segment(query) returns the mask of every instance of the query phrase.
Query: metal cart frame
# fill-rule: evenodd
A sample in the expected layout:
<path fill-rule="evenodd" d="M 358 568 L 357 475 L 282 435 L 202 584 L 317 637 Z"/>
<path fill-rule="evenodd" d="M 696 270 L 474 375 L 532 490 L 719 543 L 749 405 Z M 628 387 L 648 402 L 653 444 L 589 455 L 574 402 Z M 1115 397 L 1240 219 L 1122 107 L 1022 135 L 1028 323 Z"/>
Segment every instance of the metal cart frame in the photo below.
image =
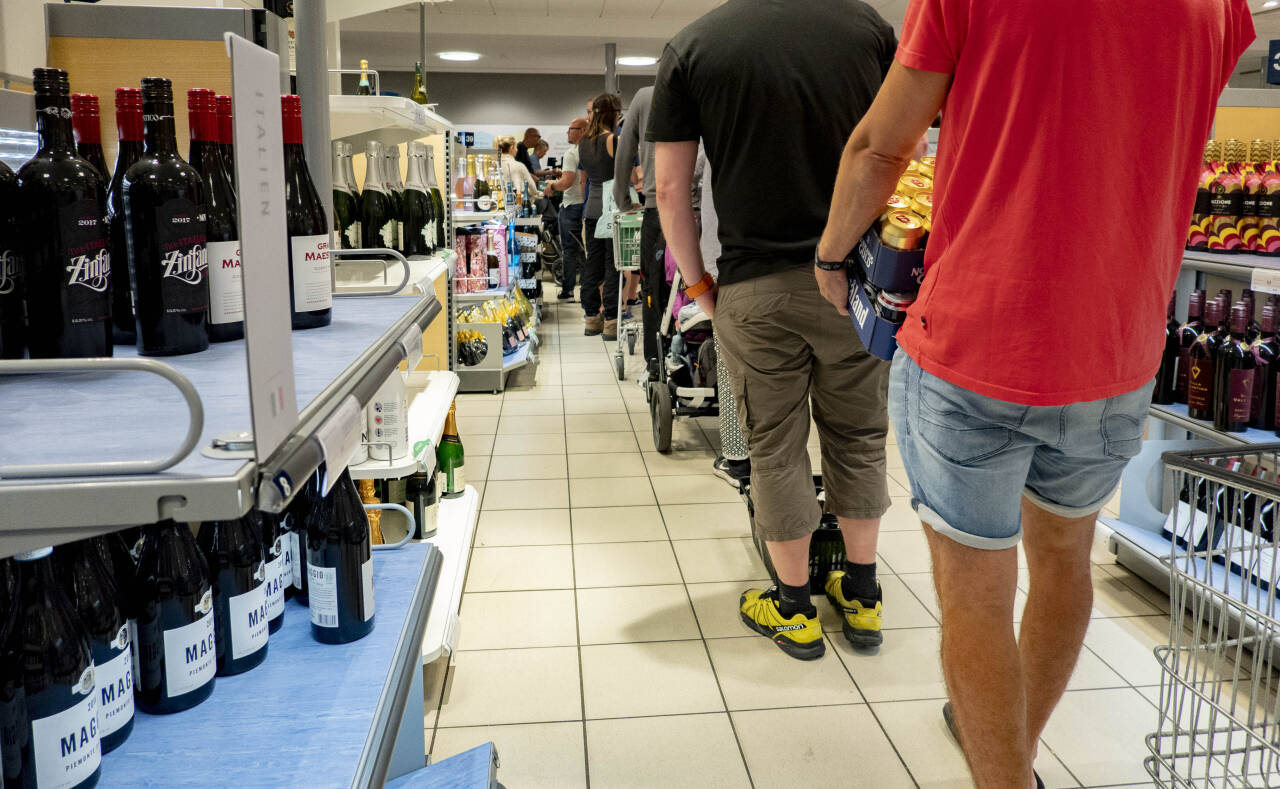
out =
<path fill-rule="evenodd" d="M 641 271 L 641 240 L 643 212 L 636 210 L 625 212 L 615 212 L 613 216 L 613 231 L 612 236 L 614 264 L 619 276 L 617 315 L 618 336 L 614 357 L 615 375 L 620 382 L 625 379 L 625 360 L 622 349 L 624 339 L 630 355 L 634 355 L 636 340 L 641 330 L 641 321 L 636 317 L 624 322 L 623 317 L 625 304 L 622 295 L 625 289 L 625 277 L 627 273 Z"/>

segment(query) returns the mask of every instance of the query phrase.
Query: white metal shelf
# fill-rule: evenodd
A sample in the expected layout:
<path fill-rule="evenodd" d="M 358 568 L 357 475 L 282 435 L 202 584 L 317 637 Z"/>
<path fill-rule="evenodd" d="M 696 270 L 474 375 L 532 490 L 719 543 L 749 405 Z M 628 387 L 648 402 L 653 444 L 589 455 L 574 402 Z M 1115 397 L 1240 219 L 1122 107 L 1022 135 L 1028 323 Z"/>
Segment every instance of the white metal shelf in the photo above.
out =
<path fill-rule="evenodd" d="M 459 210 L 454 210 L 453 217 L 455 226 L 459 227 L 463 226 L 507 219 L 507 214 L 503 211 L 494 211 L 486 212 Z"/>
<path fill-rule="evenodd" d="M 470 304 L 482 302 L 495 298 L 500 298 L 508 296 L 512 293 L 516 283 L 512 280 L 507 286 L 480 291 L 460 293 L 454 293 L 455 301 L 461 304 Z"/>
<path fill-rule="evenodd" d="M 439 549 L 443 559 L 436 591 L 430 608 L 422 646 L 422 657 L 424 665 L 452 652 L 456 649 L 460 632 L 459 614 L 462 594 L 479 513 L 480 499 L 478 491 L 467 485 L 462 496 L 451 499 L 441 498 L 439 505 L 436 535 L 426 541 Z"/>
<path fill-rule="evenodd" d="M 381 292 L 399 282 L 403 274 L 402 268 L 395 262 L 385 266 L 381 260 L 344 260 L 335 265 L 335 280 L 338 293 L 360 294 Z M 446 277 L 456 258 L 456 253 L 450 249 L 443 249 L 426 256 L 409 257 L 409 278 L 404 291 L 400 295 L 420 295 L 434 292 L 434 284 L 442 277 Z"/>
<path fill-rule="evenodd" d="M 1201 250 L 1185 250 L 1183 256 L 1183 268 L 1217 274 L 1249 282 L 1255 269 L 1265 269 L 1271 271 L 1280 271 L 1280 257 L 1261 255 L 1254 253 L 1226 253 Z"/>
<path fill-rule="evenodd" d="M 435 448 L 439 442 L 450 406 L 458 390 L 459 378 L 455 373 L 447 371 L 414 371 L 407 375 L 408 404 L 407 416 L 410 451 L 401 458 L 389 460 L 370 459 L 349 468 L 354 479 L 400 479 L 415 473 L 432 474 L 435 468 Z M 428 442 L 420 459 L 415 453 L 415 447 L 423 441 Z"/>
<path fill-rule="evenodd" d="M 436 134 L 448 134 L 451 127 L 449 122 L 431 110 L 404 97 L 388 96 L 367 96 L 329 95 L 330 131 L 332 139 L 347 141 L 358 147 L 371 140 L 396 145 Z"/>
<path fill-rule="evenodd" d="M 1226 446 L 1258 444 L 1280 442 L 1280 438 L 1274 432 L 1252 428 L 1241 433 L 1218 431 L 1211 422 L 1190 418 L 1187 404 L 1171 404 L 1167 405 L 1151 404 L 1150 414 L 1155 417 L 1199 437 L 1211 440 Z"/>

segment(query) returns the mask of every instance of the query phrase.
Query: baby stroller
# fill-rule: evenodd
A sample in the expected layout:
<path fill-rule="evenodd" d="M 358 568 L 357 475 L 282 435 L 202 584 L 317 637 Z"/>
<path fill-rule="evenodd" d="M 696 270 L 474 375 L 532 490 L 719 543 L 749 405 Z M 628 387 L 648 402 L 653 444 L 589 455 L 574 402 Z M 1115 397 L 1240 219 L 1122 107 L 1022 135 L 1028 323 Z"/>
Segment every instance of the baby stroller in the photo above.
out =
<path fill-rule="evenodd" d="M 558 287 L 563 290 L 563 251 L 560 237 L 558 220 L 559 208 L 555 200 L 543 197 L 538 199 L 535 205 L 539 212 L 541 223 L 538 228 L 538 257 L 542 270 L 550 273 Z"/>
<path fill-rule="evenodd" d="M 680 417 L 719 416 L 715 352 L 711 318 L 683 294 L 680 275 L 669 249 L 665 252 L 667 273 L 672 282 L 671 294 L 658 331 L 658 344 L 662 357 L 658 370 L 658 379 L 649 383 L 647 392 L 654 441 L 657 452 L 670 452 L 674 418 Z"/>

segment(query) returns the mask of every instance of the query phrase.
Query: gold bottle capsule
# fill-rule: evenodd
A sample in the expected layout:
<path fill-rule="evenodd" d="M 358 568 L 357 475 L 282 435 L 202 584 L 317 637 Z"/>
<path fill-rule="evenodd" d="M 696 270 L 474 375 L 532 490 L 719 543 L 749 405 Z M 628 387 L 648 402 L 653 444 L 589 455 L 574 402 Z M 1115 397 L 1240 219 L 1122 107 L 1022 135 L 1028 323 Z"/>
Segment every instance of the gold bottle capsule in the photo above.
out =
<path fill-rule="evenodd" d="M 1223 148 L 1224 160 L 1229 163 L 1236 163 L 1243 162 L 1247 157 L 1248 152 L 1246 143 L 1238 139 L 1233 138 L 1227 140 L 1224 144 Z"/>
<path fill-rule="evenodd" d="M 895 211 L 890 213 L 882 225 L 880 232 L 881 240 L 884 245 L 891 248 L 904 251 L 917 248 L 925 233 L 924 225 L 920 217 L 908 211 Z"/>
<path fill-rule="evenodd" d="M 1208 162 L 1223 161 L 1223 145 L 1221 141 L 1215 139 L 1211 139 L 1206 142 L 1204 153 L 1204 161 Z"/>
<path fill-rule="evenodd" d="M 1248 161 L 1254 163 L 1270 161 L 1272 157 L 1272 144 L 1262 139 L 1255 139 L 1249 145 L 1249 156 Z"/>

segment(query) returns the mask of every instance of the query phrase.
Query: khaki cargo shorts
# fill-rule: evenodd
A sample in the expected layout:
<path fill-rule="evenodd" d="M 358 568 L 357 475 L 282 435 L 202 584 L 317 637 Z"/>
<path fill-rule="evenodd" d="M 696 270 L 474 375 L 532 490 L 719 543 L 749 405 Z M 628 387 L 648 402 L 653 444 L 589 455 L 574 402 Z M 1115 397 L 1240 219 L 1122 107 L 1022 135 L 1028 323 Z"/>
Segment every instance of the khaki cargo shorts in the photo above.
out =
<path fill-rule="evenodd" d="M 821 509 L 814 495 L 811 466 L 807 450 L 811 409 L 819 433 L 827 512 L 841 517 L 865 519 L 882 517 L 889 505 L 885 468 L 885 447 L 888 422 L 886 407 L 889 364 L 867 353 L 849 317 L 841 315 L 819 292 L 811 267 L 805 264 L 720 288 L 713 323 L 738 405 L 739 422 L 750 451 L 752 496 L 758 530 L 767 541 L 789 541 L 809 536 L 819 525 Z"/>

